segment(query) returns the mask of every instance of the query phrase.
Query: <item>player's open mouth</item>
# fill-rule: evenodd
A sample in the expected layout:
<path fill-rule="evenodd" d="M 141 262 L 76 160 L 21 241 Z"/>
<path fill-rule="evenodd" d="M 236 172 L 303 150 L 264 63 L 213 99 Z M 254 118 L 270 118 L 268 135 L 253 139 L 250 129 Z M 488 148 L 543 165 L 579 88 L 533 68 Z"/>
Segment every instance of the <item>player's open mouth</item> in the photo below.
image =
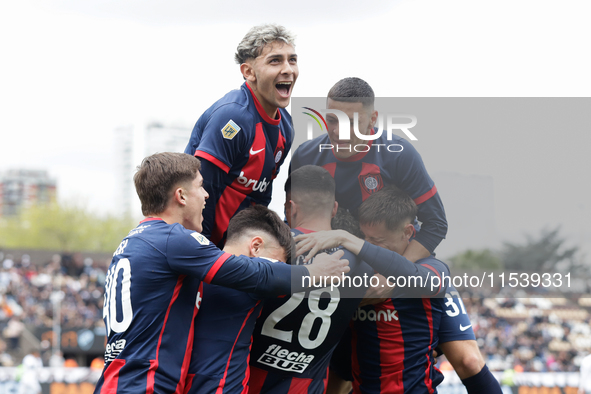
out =
<path fill-rule="evenodd" d="M 277 90 L 281 97 L 285 98 L 289 98 L 290 96 L 291 90 L 293 83 L 294 82 L 278 82 L 275 86 Z"/>

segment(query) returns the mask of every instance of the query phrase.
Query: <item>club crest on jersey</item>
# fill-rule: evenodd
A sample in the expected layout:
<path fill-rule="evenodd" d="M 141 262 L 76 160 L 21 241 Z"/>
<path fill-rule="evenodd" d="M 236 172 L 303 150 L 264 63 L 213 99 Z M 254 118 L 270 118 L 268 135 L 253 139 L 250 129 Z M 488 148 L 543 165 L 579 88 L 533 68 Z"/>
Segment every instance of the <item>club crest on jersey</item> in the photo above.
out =
<path fill-rule="evenodd" d="M 190 235 L 202 245 L 209 245 L 210 241 L 205 237 L 201 234 L 196 232 L 190 233 L 192 234 Z"/>
<path fill-rule="evenodd" d="M 365 175 L 361 175 L 359 180 L 362 188 L 369 194 L 372 194 L 382 189 L 383 187 L 383 182 L 381 174 L 367 174 Z"/>
<path fill-rule="evenodd" d="M 233 120 L 229 120 L 229 121 L 221 130 L 223 137 L 223 138 L 232 140 L 234 137 L 241 129 Z"/>
<path fill-rule="evenodd" d="M 278 150 L 276 154 L 274 159 L 276 164 L 281 160 L 283 153 L 283 151 L 282 150 Z"/>

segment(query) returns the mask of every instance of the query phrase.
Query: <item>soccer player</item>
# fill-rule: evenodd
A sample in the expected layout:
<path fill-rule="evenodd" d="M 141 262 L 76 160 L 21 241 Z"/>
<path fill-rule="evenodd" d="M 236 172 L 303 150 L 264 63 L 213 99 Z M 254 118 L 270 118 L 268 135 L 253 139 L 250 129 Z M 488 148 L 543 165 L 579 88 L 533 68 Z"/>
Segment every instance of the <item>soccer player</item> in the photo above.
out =
<path fill-rule="evenodd" d="M 467 314 L 461 298 L 455 287 L 451 286 L 446 294 L 445 311 L 439 331 L 440 344 L 439 349 L 444 353 L 463 383 L 467 390 L 468 394 L 501 394 L 502 390 L 499 383 L 489 370 L 483 358 L 475 338 L 471 323 Z"/>
<path fill-rule="evenodd" d="M 424 339 L 430 336 L 439 340 L 440 348 L 447 354 L 451 354 L 448 358 L 454 367 L 458 366 L 459 374 L 469 393 L 501 393 L 500 385 L 485 365 L 475 340 L 471 325 L 458 293 L 453 286 L 446 290 L 444 304 L 439 306 L 443 312 L 438 310 L 439 326 L 425 323 L 425 327 L 430 326 L 430 331 L 428 335 L 417 326 L 415 332 Z M 367 240 L 399 253 L 403 252 L 405 244 L 412 234 L 412 229 L 406 225 L 404 233 L 397 224 L 401 219 L 411 215 L 413 203 L 407 195 L 396 188 L 388 187 L 367 199 L 360 207 L 359 214 L 361 228 Z M 333 232 L 332 236 L 326 233 L 323 238 L 308 236 L 297 237 L 302 241 L 297 245 L 308 242 L 308 248 L 313 244 L 316 249 L 340 244 L 355 253 L 363 241 L 345 232 Z M 401 343 L 384 344 L 383 349 L 395 348 L 403 342 L 404 348 L 416 346 L 418 337 L 403 331 Z M 401 385 L 397 383 L 388 387 L 388 377 L 382 377 L 383 381 L 389 389 L 407 392 L 409 386 L 405 383 Z M 397 297 L 396 308 L 400 314 L 415 300 L 403 300 Z M 378 385 L 375 381 L 373 390 L 366 376 L 365 386 L 356 387 L 356 392 L 373 392 Z M 347 367 L 335 362 L 335 366 L 344 378 L 347 374 Z M 381 327 L 380 333 L 393 336 L 396 332 L 395 326 L 390 333 L 385 327 Z M 405 357 L 403 365 L 407 374 L 408 362 Z M 357 349 L 365 349 L 365 343 L 361 342 Z M 355 327 L 367 328 L 361 323 L 356 323 Z M 432 343 L 432 350 L 437 346 L 437 340 Z M 383 374 L 393 373 L 393 368 Z M 434 259 L 422 259 L 419 263 Z M 383 304 L 375 305 L 375 308 L 381 308 Z M 364 313 L 359 309 L 359 317 Z M 439 304 L 441 300 L 432 300 Z M 368 365 L 361 361 L 359 365 Z M 356 377 L 357 386 L 360 377 Z M 471 370 L 464 366 L 471 365 Z M 407 336 L 412 340 L 407 342 Z M 369 370 L 375 367 L 370 365 Z M 359 332 L 357 338 L 361 338 Z"/>
<path fill-rule="evenodd" d="M 249 393 L 298 394 L 323 393 L 326 389 L 328 366 L 331 355 L 366 290 L 364 287 L 344 286 L 327 287 L 316 284 L 318 288 L 309 292 L 294 293 L 290 298 L 266 299 L 254 332 L 250 361 L 251 371 Z M 308 233 L 331 229 L 331 219 L 338 208 L 334 196 L 334 180 L 326 170 L 317 166 L 304 166 L 291 174 L 286 184 L 286 196 L 287 216 L 294 234 Z M 345 255 L 350 262 L 350 276 L 369 277 L 374 271 L 347 251 Z M 331 248 L 326 252 L 334 252 L 337 248 Z M 296 263 L 301 263 L 302 258 Z"/>
<path fill-rule="evenodd" d="M 222 246 L 229 221 L 238 211 L 255 203 L 267 206 L 271 202 L 272 184 L 292 144 L 293 134 L 291 117 L 284 108 L 289 104 L 292 91 L 298 76 L 297 56 L 294 47 L 294 36 L 282 26 L 268 24 L 254 27 L 247 33 L 238 46 L 235 57 L 245 81 L 239 90 L 231 91 L 205 111 L 195 125 L 185 152 L 203 159 L 204 185 L 210 197 L 204 213 L 204 225 L 203 234 L 215 244 Z"/>
<path fill-rule="evenodd" d="M 103 314 L 108 340 L 105 353 L 105 366 L 94 393 L 183 392 L 193 337 L 193 321 L 198 311 L 201 282 L 218 284 L 263 295 L 289 294 L 292 290 L 291 275 L 296 285 L 305 276 L 340 274 L 338 267 L 346 263 L 331 256 L 326 258 L 331 264 L 307 266 L 291 266 L 233 256 L 218 249 L 201 234 L 202 213 L 208 194 L 204 189 L 198 158 L 182 153 L 160 153 L 145 158 L 134 177 L 134 181 L 145 219 L 125 237 L 115 252 L 106 277 Z"/>
<path fill-rule="evenodd" d="M 195 320 L 195 337 L 186 388 L 188 394 L 224 393 L 240 393 L 246 390 L 249 376 L 248 361 L 254 324 L 262 309 L 261 298 L 252 293 L 248 293 L 209 284 L 204 284 L 198 319 Z M 291 260 L 291 246 L 293 241 L 289 227 L 279 217 L 276 213 L 261 205 L 255 205 L 239 212 L 229 221 L 227 241 L 223 250 L 234 255 L 242 255 L 283 262 Z"/>
<path fill-rule="evenodd" d="M 353 387 L 355 393 L 433 393 L 437 384 L 443 379 L 442 374 L 434 367 L 432 351 L 438 344 L 438 330 L 444 310 L 444 298 L 404 298 L 413 293 L 410 288 L 395 287 L 395 297 L 378 304 L 360 307 L 354 315 L 352 323 L 352 366 L 354 380 Z M 417 206 L 407 194 L 395 188 L 388 187 L 368 198 L 359 209 L 360 224 L 367 241 L 402 255 L 409 244 L 413 231 L 412 222 L 416 215 Z M 448 275 L 445 264 L 431 257 L 417 261 L 416 265 L 422 265 Z M 349 242 L 345 239 L 342 245 L 346 247 Z"/>
<path fill-rule="evenodd" d="M 428 174 L 421 157 L 412 144 L 400 137 L 394 135 L 392 140 L 387 140 L 387 133 L 383 133 L 376 141 L 363 141 L 356 136 L 353 130 L 354 113 L 358 114 L 358 130 L 365 135 L 374 134 L 378 114 L 374 107 L 374 91 L 365 81 L 358 78 L 345 78 L 336 83 L 329 91 L 327 101 L 327 108 L 340 110 L 347 114 L 351 121 L 351 140 L 339 140 L 339 130 L 338 119 L 334 114 L 328 113 L 326 118 L 328 126 L 328 133 L 305 143 L 293 153 L 290 169 L 294 170 L 305 164 L 313 164 L 323 166 L 332 174 L 336 182 L 336 199 L 340 206 L 355 213 L 360 204 L 371 195 L 387 185 L 395 185 L 410 195 L 418 206 L 418 220 L 422 222 L 421 228 L 406 249 L 404 256 L 413 262 L 429 256 L 445 236 L 447 231 L 447 223 L 443 206 L 436 187 Z M 382 147 L 391 144 L 399 144 L 403 149 L 399 152 L 391 152 Z M 366 152 L 355 152 L 354 145 L 366 143 L 370 149 Z M 319 152 L 319 144 L 332 144 L 333 150 L 324 149 Z M 381 149 L 376 149 L 377 144 L 383 144 Z"/>

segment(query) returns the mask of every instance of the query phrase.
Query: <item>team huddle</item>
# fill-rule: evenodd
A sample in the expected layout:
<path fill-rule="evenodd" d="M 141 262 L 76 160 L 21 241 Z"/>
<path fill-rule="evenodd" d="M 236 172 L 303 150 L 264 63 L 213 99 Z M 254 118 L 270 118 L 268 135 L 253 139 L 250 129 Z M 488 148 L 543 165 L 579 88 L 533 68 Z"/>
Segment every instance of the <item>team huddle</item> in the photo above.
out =
<path fill-rule="evenodd" d="M 446 264 L 434 258 L 434 251 L 448 232 L 443 204 L 418 152 L 405 138 L 392 137 L 402 148 L 398 153 L 369 149 L 359 153 L 350 147 L 362 141 L 352 132 L 349 140 L 339 139 L 339 123 L 328 114 L 327 134 L 302 144 L 293 152 L 286 185 L 272 184 L 292 147 L 295 132 L 287 108 L 299 72 L 293 35 L 280 25 L 263 25 L 252 28 L 238 45 L 235 59 L 246 82 L 213 104 L 197 121 L 184 153 L 159 153 L 145 158 L 133 178 L 145 219 L 125 237 L 115 252 L 107 274 L 103 313 L 108 338 L 103 372 L 94 393 L 278 393 L 434 393 L 443 378 L 434 358 L 444 353 L 470 393 L 501 393 L 499 384 L 485 365 L 458 291 L 442 283 L 437 287 L 390 286 L 390 278 L 427 280 L 434 276 L 451 275 Z M 372 87 L 357 77 L 339 80 L 328 92 L 326 108 L 343 111 L 351 120 L 351 127 L 366 135 L 374 134 L 377 117 Z M 273 186 L 285 188 L 285 223 L 276 213 L 268 209 Z M 340 286 L 316 286 L 323 278 L 335 276 L 343 278 L 374 278 L 377 285 L 353 285 L 345 280 Z M 386 135 L 366 142 L 369 147 L 386 142 Z M 332 144 L 332 150 L 318 150 L 319 144 Z"/>

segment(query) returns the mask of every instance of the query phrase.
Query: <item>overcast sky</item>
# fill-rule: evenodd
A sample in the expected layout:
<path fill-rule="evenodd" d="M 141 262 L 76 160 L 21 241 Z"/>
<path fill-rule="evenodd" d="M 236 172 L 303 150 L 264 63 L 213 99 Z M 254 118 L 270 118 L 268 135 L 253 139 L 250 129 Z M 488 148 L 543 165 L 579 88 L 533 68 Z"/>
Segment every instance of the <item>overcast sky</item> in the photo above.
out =
<path fill-rule="evenodd" d="M 235 48 L 248 29 L 257 23 L 280 22 L 297 34 L 300 75 L 293 94 L 297 96 L 324 96 L 332 84 L 343 77 L 358 76 L 368 81 L 380 97 L 583 97 L 591 95 L 591 63 L 589 47 L 591 3 L 584 1 L 341 1 L 331 4 L 315 1 L 280 3 L 273 1 L 250 2 L 142 1 L 25 0 L 0 3 L 0 99 L 1 109 L 0 172 L 12 168 L 47 169 L 58 181 L 59 199 L 83 198 L 98 212 L 112 212 L 116 186 L 113 171 L 113 128 L 152 120 L 187 126 L 187 135 L 200 114 L 217 99 L 243 82 L 233 58 Z M 463 141 L 464 158 L 457 152 L 446 161 L 434 153 L 438 139 L 421 139 L 419 148 L 430 172 L 445 171 L 494 177 L 496 225 L 506 240 L 527 232 L 535 232 L 544 227 L 562 223 L 565 233 L 577 243 L 591 244 L 589 190 L 591 161 L 586 151 L 591 144 L 591 132 L 559 130 L 541 143 L 534 133 L 506 138 L 514 157 L 521 151 L 520 171 L 510 171 L 509 164 L 496 171 L 504 157 L 488 136 L 476 134 Z M 564 191 L 564 202 L 556 191 L 544 200 L 544 188 Z"/>

